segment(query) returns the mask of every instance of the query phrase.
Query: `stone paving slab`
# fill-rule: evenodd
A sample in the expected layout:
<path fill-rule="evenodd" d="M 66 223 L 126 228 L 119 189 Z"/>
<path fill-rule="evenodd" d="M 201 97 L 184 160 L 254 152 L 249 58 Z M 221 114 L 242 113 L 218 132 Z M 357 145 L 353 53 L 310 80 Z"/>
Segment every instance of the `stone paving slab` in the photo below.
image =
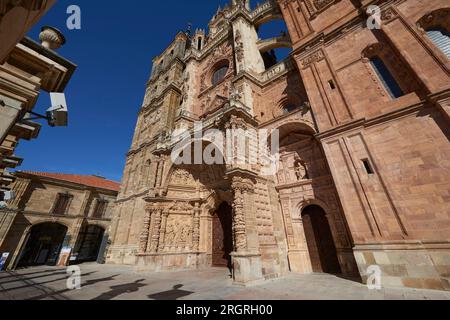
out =
<path fill-rule="evenodd" d="M 258 285 L 250 287 L 233 286 L 228 270 L 219 268 L 197 271 L 162 273 L 135 273 L 132 267 L 126 266 L 90 264 L 84 264 L 80 266 L 82 273 L 82 288 L 78 290 L 69 290 L 66 285 L 68 276 L 65 268 L 49 267 L 40 267 L 24 269 L 13 272 L 0 272 L 0 300 L 182 300 L 450 300 L 450 292 L 440 291 L 393 288 L 385 288 L 381 290 L 370 290 L 365 286 L 356 282 L 325 274 L 316 274 L 308 275 L 292 274 L 280 279 L 270 280 Z"/>

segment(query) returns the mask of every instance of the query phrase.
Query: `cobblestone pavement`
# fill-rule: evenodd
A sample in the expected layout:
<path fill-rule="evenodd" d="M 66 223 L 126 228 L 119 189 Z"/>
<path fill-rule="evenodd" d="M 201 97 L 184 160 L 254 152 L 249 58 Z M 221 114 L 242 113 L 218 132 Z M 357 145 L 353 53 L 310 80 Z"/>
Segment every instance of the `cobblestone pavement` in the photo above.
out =
<path fill-rule="evenodd" d="M 135 273 L 131 267 L 110 265 L 84 264 L 80 266 L 82 274 L 81 282 L 83 287 L 79 290 L 68 290 L 66 285 L 68 277 L 65 268 L 47 267 L 39 267 L 0 273 L 0 300 L 177 300 L 279 300 L 380 300 L 426 300 L 431 299 L 450 300 L 450 292 L 425 290 L 403 289 L 386 288 L 378 291 L 370 290 L 362 284 L 330 275 L 320 274 L 307 275 L 291 274 L 281 279 L 273 280 L 250 287 L 241 287 L 232 285 L 229 273 L 224 269 L 215 268 L 199 271 L 163 273 Z"/>

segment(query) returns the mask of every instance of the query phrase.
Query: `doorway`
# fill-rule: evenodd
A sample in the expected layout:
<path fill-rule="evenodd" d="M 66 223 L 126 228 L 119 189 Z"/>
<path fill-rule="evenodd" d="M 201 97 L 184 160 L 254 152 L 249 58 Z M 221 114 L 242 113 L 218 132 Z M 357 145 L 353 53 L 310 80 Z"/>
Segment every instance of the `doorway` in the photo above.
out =
<path fill-rule="evenodd" d="M 76 263 L 90 262 L 94 262 L 98 260 L 100 249 L 103 242 L 103 238 L 105 233 L 104 229 L 98 226 L 94 225 L 85 225 L 79 235 L 78 243 L 75 251 L 77 255 Z"/>
<path fill-rule="evenodd" d="M 305 208 L 302 213 L 303 223 L 304 229 L 312 266 L 313 272 L 321 273 L 340 274 L 341 270 L 334 241 L 329 223 L 324 210 L 320 206 L 312 205 Z"/>
<path fill-rule="evenodd" d="M 52 266 L 56 265 L 61 250 L 68 230 L 65 226 L 55 223 L 44 223 L 32 227 L 29 234 L 19 262 L 17 267 L 24 267 L 46 265 Z"/>
<path fill-rule="evenodd" d="M 213 218 L 212 225 L 212 265 L 216 267 L 227 267 L 231 270 L 232 265 L 231 260 L 231 254 L 233 250 L 232 227 L 232 207 L 227 203 L 225 202 L 220 205 L 215 214 Z"/>

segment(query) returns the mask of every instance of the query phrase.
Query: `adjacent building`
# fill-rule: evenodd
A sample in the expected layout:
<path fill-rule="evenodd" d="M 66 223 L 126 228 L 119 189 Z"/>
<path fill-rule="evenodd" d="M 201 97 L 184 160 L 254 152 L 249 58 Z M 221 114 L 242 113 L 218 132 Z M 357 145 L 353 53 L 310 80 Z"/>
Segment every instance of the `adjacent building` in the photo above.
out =
<path fill-rule="evenodd" d="M 23 15 L 27 13 L 29 18 L 37 19 L 36 11 L 28 12 L 27 9 L 35 10 L 49 6 L 54 1 L 24 1 L 20 2 L 2 1 L 1 9 L 4 15 L 0 15 L 1 31 L 0 35 L 2 46 L 1 50 L 2 58 L 0 66 L 0 207 L 0 228 L 2 235 L 7 234 L 16 217 L 16 212 L 7 207 L 6 202 L 14 197 L 11 187 L 16 178 L 9 170 L 19 167 L 23 160 L 14 153 L 20 140 L 31 140 L 37 138 L 42 125 L 31 120 L 37 116 L 32 114 L 37 100 L 41 92 L 63 92 L 76 69 L 76 65 L 59 55 L 54 51 L 65 43 L 65 38 L 59 30 L 49 27 L 43 27 L 40 36 L 41 44 L 26 37 L 22 39 L 23 34 L 16 34 L 16 27 L 25 21 Z M 2 52 L 9 45 L 8 41 L 3 42 L 3 38 L 7 36 L 10 40 L 17 36 L 19 41 L 9 52 Z M 44 108 L 50 107 L 50 101 Z M 6 36 L 5 30 L 9 31 Z M 12 22 L 16 20 L 16 25 Z"/>
<path fill-rule="evenodd" d="M 383 285 L 450 290 L 450 256 L 450 116 L 450 25 L 450 8 L 442 1 L 395 0 L 389 1 L 319 0 L 290 0 L 268 1 L 252 9 L 248 0 L 232 0 L 230 5 L 218 10 L 205 30 L 179 33 L 168 47 L 153 62 L 153 67 L 127 160 L 112 227 L 112 244 L 108 252 L 108 262 L 135 265 L 137 270 L 157 271 L 198 269 L 213 266 L 230 267 L 236 284 L 248 284 L 281 276 L 289 272 L 323 272 L 359 276 L 366 282 L 374 264 L 381 270 Z M 254 138 L 264 129 L 279 133 L 280 167 L 271 175 L 262 165 L 238 154 L 239 134 L 225 141 L 227 155 L 212 151 L 217 143 L 201 135 L 209 129 L 252 133 L 244 140 L 245 150 L 257 150 L 258 158 L 270 157 L 272 150 L 259 149 Z M 212 164 L 173 163 L 173 154 L 189 155 L 190 137 L 196 137 L 202 151 L 226 160 Z M 269 39 L 260 38 L 259 27 L 275 19 L 285 20 L 288 32 Z M 289 58 L 278 61 L 272 50 L 281 47 L 293 48 Z M 376 5 L 375 28 L 367 12 L 369 5 Z M 196 121 L 202 123 L 202 129 L 195 128 Z"/>
<path fill-rule="evenodd" d="M 3 64 L 0 65 L 0 193 L 7 191 L 15 178 L 9 174 L 8 169 L 16 168 L 22 164 L 22 158 L 15 156 L 15 150 L 20 140 L 29 140 L 37 138 L 41 127 L 39 123 L 27 119 L 35 118 L 30 113 L 34 108 L 41 91 L 52 92 L 63 92 L 76 69 L 76 65 L 57 54 L 55 50 L 65 43 L 65 38 L 58 30 L 50 27 L 43 27 L 40 36 L 42 44 L 37 43 L 29 38 L 22 39 L 8 55 Z M 51 107 L 48 104 L 45 108 Z"/>
<path fill-rule="evenodd" d="M 17 171 L 14 175 L 16 179 L 13 188 L 17 196 L 8 206 L 10 211 L 14 212 L 14 219 L 9 229 L 3 226 L 0 230 L 0 252 L 10 254 L 6 265 L 9 269 L 32 266 L 77 263 L 95 261 L 103 263 L 105 257 L 104 253 L 108 245 L 110 223 L 120 185 L 116 182 L 107 180 L 98 176 Z"/>

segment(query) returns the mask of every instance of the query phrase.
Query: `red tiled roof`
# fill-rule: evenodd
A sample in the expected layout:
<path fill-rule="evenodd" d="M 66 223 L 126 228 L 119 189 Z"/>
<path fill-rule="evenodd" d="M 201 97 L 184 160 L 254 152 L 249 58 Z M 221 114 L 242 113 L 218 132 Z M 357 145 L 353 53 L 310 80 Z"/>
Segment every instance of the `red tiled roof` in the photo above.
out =
<path fill-rule="evenodd" d="M 91 187 L 100 188 L 113 191 L 120 191 L 120 183 L 102 178 L 97 176 L 89 175 L 64 174 L 56 173 L 34 172 L 32 171 L 18 171 L 21 173 L 47 178 L 79 184 Z"/>

